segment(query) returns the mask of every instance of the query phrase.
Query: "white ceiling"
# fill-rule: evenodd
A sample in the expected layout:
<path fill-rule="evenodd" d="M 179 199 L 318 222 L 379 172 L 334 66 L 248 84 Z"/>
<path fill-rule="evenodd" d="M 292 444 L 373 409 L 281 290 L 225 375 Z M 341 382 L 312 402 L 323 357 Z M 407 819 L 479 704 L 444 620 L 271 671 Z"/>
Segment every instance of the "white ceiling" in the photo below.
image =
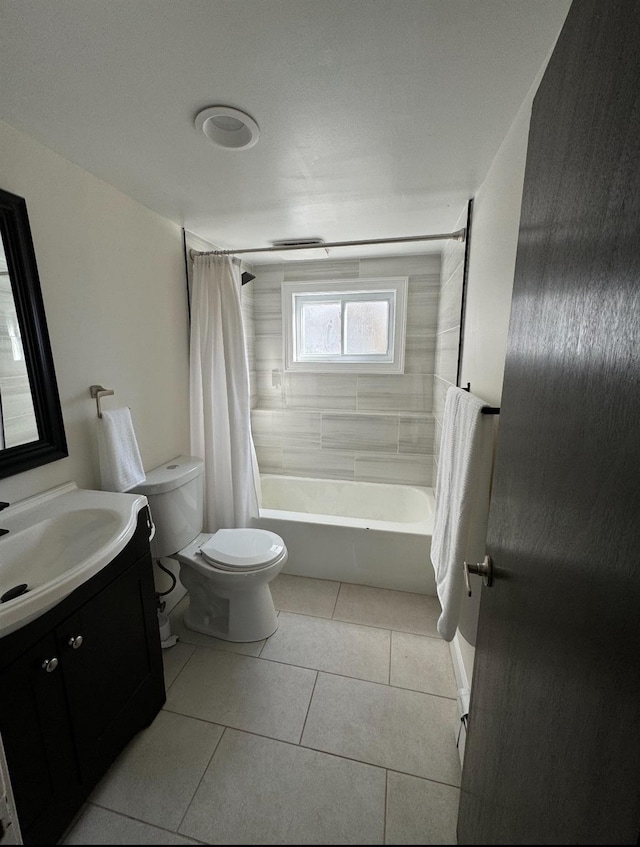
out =
<path fill-rule="evenodd" d="M 317 236 L 333 241 L 451 231 L 467 200 L 477 191 L 520 105 L 557 38 L 570 0 L 54 0 L 0 0 L 0 117 L 152 209 L 225 249 L 266 245 L 273 239 Z M 261 141 L 252 149 L 235 152 L 216 148 L 194 129 L 194 117 L 202 108 L 221 103 L 247 111 L 261 127 Z M 411 247 L 411 252 L 442 248 L 440 243 Z M 367 256 L 398 251 L 368 249 Z"/>

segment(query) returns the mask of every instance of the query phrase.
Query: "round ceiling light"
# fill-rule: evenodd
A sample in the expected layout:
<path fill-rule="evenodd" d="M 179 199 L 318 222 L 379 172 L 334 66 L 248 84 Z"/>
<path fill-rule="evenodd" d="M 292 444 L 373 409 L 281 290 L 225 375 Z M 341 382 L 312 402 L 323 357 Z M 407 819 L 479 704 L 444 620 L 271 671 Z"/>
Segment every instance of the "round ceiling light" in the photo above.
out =
<path fill-rule="evenodd" d="M 202 131 L 209 140 L 218 146 L 232 150 L 248 149 L 257 143 L 259 136 L 259 128 L 256 122 L 247 114 L 237 109 L 226 106 L 211 106 L 198 113 L 195 119 L 195 125 L 197 129 Z"/>

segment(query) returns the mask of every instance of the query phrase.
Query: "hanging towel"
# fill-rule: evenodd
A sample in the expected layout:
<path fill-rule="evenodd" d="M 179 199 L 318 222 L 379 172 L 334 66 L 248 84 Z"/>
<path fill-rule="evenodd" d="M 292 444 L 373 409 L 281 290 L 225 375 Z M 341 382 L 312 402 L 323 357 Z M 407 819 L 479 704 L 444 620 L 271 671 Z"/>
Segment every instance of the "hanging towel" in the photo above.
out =
<path fill-rule="evenodd" d="M 450 386 L 446 396 L 439 466 L 437 479 L 435 516 L 431 550 L 431 560 L 435 571 L 437 592 L 443 610 L 437 625 L 439 634 L 447 641 L 451 641 L 455 634 L 460 612 L 464 579 L 464 561 L 479 562 L 484 558 L 488 515 L 493 439 L 492 417 L 481 413 L 484 402 L 463 389 Z"/>
<path fill-rule="evenodd" d="M 123 407 L 102 412 L 102 417 L 98 419 L 98 440 L 99 460 L 102 489 L 106 491 L 124 492 L 146 480 L 129 408 Z"/>

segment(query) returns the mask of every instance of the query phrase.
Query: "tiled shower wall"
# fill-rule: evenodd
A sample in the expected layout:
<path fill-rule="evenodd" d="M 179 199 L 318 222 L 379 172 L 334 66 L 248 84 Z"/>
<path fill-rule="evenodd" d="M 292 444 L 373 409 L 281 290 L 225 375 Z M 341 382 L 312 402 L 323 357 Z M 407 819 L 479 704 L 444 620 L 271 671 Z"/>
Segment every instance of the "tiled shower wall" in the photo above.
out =
<path fill-rule="evenodd" d="M 433 484 L 435 484 L 437 476 L 439 449 L 442 432 L 442 422 L 446 392 L 449 386 L 456 384 L 461 326 L 461 310 L 464 268 L 465 242 L 447 241 L 442 253 L 441 282 L 437 327 L 435 370 L 433 383 L 433 410 L 435 422 Z M 466 226 L 467 212 L 465 208 L 456 225 L 456 230 Z"/>
<path fill-rule="evenodd" d="M 440 283 L 440 255 L 433 254 L 379 259 L 310 261 L 254 266 L 255 280 L 242 288 L 252 386 L 252 428 L 260 470 L 264 473 L 418 485 L 432 485 L 434 429 L 433 396 Z M 281 285 L 282 281 L 389 277 L 406 275 L 409 279 L 405 373 L 400 375 L 320 374 L 284 373 L 283 368 Z"/>

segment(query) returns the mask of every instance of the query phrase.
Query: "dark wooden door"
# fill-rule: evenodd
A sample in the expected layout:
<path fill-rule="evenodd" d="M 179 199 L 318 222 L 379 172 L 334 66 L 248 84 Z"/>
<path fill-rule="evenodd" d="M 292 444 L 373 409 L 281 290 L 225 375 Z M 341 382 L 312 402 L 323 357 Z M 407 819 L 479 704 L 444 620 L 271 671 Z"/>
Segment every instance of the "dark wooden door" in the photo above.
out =
<path fill-rule="evenodd" d="M 636 844 L 640 830 L 640 4 L 632 0 L 575 0 L 533 103 L 488 542 L 495 569 L 494 586 L 483 588 L 458 826 L 459 843 Z"/>

